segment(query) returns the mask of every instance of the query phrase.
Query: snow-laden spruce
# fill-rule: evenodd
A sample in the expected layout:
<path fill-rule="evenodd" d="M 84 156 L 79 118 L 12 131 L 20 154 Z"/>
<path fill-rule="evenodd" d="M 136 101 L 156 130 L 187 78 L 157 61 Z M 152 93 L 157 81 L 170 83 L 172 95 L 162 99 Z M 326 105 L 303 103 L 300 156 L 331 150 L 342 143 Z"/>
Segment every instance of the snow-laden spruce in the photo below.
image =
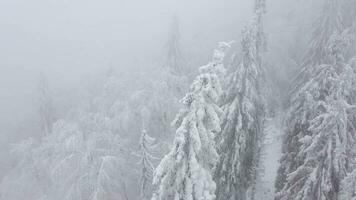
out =
<path fill-rule="evenodd" d="M 264 41 L 262 22 L 262 17 L 265 6 L 265 1 L 256 1 L 255 14 L 252 23 L 243 30 L 241 43 L 242 47 L 242 60 L 240 64 L 236 69 L 227 90 L 226 102 L 224 106 L 224 115 L 222 123 L 222 129 L 221 138 L 217 141 L 219 142 L 220 160 L 217 166 L 215 174 L 215 180 L 217 184 L 217 199 L 222 200 L 237 200 L 249 198 L 253 199 L 254 188 L 258 164 L 260 144 L 262 137 L 263 121 L 265 113 L 263 103 L 263 98 L 261 94 L 261 79 L 263 74 L 261 54 Z"/>
<path fill-rule="evenodd" d="M 147 131 L 143 128 L 140 140 L 140 155 L 139 153 L 140 159 L 141 170 L 140 187 L 140 196 L 142 200 L 149 200 L 152 192 L 151 189 L 151 185 L 154 168 L 153 162 L 151 161 L 155 158 L 151 155 L 150 151 L 152 151 L 155 139 L 151 137 L 147 134 Z"/>
<path fill-rule="evenodd" d="M 300 159 L 296 156 L 298 153 L 300 144 L 298 139 L 308 132 L 309 122 L 316 114 L 310 111 L 309 105 L 297 99 L 301 89 L 312 76 L 318 65 L 330 63 L 329 60 L 329 56 L 330 52 L 328 48 L 331 35 L 335 32 L 340 32 L 342 27 L 339 13 L 338 2 L 337 0 L 324 0 L 324 6 L 320 16 L 315 23 L 316 25 L 313 32 L 309 48 L 303 59 L 302 68 L 300 72 L 292 84 L 292 88 L 290 103 L 291 107 L 286 122 L 287 127 L 282 149 L 283 155 L 280 161 L 281 164 L 279 170 L 275 185 L 276 187 L 276 191 L 280 191 L 284 186 L 288 174 L 295 170 L 300 164 Z"/>
<path fill-rule="evenodd" d="M 340 192 L 339 199 L 342 200 L 356 200 L 356 170 L 355 168 L 352 172 L 347 175 L 341 183 L 340 188 Z"/>
<path fill-rule="evenodd" d="M 218 77 L 221 87 L 223 88 L 224 79 L 225 79 L 227 71 L 224 64 L 224 60 L 226 55 L 227 50 L 229 49 L 234 42 L 235 41 L 231 41 L 229 42 L 220 42 L 219 41 L 218 46 L 214 51 L 212 59 L 212 62 L 205 66 L 202 66 L 200 69 L 201 72 L 215 73 Z M 222 97 L 218 100 L 222 101 Z M 215 67 L 213 68 L 211 66 L 211 65 Z M 214 71 L 211 71 L 212 68 Z"/>
<path fill-rule="evenodd" d="M 223 51 L 229 45 L 225 43 L 220 43 L 219 49 L 214 54 L 213 61 L 207 65 L 200 68 L 200 73 L 191 86 L 190 91 L 182 100 L 184 107 L 179 113 L 173 123 L 174 123 L 177 129 L 172 149 L 163 159 L 155 171 L 153 183 L 157 188 L 153 195 L 152 200 L 178 200 L 182 199 L 187 200 L 214 200 L 216 186 L 212 176 L 212 171 L 218 160 L 218 155 L 216 150 L 214 138 L 220 131 L 220 120 L 221 110 L 217 104 L 222 92 L 218 76 L 218 71 L 221 66 L 224 55 Z"/>
<path fill-rule="evenodd" d="M 330 36 L 328 43 L 328 55 L 324 60 L 325 64 L 313 66 L 311 71 L 310 78 L 292 98 L 292 104 L 287 121 L 288 122 L 287 133 L 281 161 L 280 175 L 277 180 L 277 185 L 279 190 L 276 199 L 281 200 L 334 200 L 339 199 L 341 189 L 340 185 L 343 179 L 353 168 L 351 164 L 355 157 L 352 153 L 352 149 L 355 148 L 355 128 L 354 124 L 355 108 L 352 96 L 354 88 L 354 81 L 356 77 L 351 67 L 345 63 L 343 55 L 346 52 L 350 37 L 347 31 L 339 32 L 336 29 L 334 34 Z"/>
<path fill-rule="evenodd" d="M 152 192 L 152 178 L 154 169 L 153 160 L 155 158 L 151 153 L 154 149 L 155 147 L 154 142 L 155 144 L 155 139 L 149 136 L 147 133 L 145 124 L 149 121 L 150 115 L 151 115 L 149 111 L 146 107 L 141 108 L 142 128 L 141 136 L 139 142 L 139 151 L 138 156 L 140 159 L 139 163 L 141 168 L 140 187 L 140 199 L 143 200 L 147 200 L 151 198 Z"/>
<path fill-rule="evenodd" d="M 180 76 L 183 75 L 185 69 L 185 63 L 180 47 L 180 33 L 178 17 L 174 16 L 172 20 L 172 23 L 170 29 L 170 35 L 167 42 L 167 56 L 166 65 L 172 74 Z"/>
<path fill-rule="evenodd" d="M 292 92 L 296 92 L 302 87 L 305 82 L 309 80 L 310 76 L 313 72 L 314 66 L 329 63 L 328 57 L 329 53 L 328 47 L 328 43 L 331 36 L 335 31 L 342 31 L 343 28 L 339 5 L 340 0 L 324 0 L 324 5 L 321 14 L 316 21 L 308 49 L 305 54 L 302 61 L 302 69 L 296 77 L 293 84 Z"/>
<path fill-rule="evenodd" d="M 186 70 L 187 70 L 186 63 L 180 47 L 180 33 L 178 17 L 173 17 L 164 51 L 166 51 L 166 56 L 164 61 L 159 66 L 148 72 L 142 73 L 140 79 L 145 80 L 149 78 L 147 82 L 142 85 L 140 89 L 142 91 L 134 92 L 140 98 L 144 92 L 145 99 L 141 101 L 143 105 L 147 107 L 151 114 L 149 121 L 146 125 L 147 131 L 153 136 L 158 139 L 156 141 L 165 145 L 158 146 L 162 149 L 161 156 L 167 153 L 168 149 L 167 146 L 171 144 L 174 136 L 174 130 L 170 125 L 180 107 L 179 100 L 188 90 L 189 86 Z M 135 120 L 129 120 L 131 121 L 135 123 Z"/>
<path fill-rule="evenodd" d="M 299 105 L 302 110 L 296 109 L 291 113 L 299 115 L 312 116 L 310 119 L 305 118 L 301 119 L 306 127 L 306 132 L 299 132 L 293 138 L 289 145 L 298 150 L 291 151 L 283 158 L 294 156 L 297 163 L 296 166 L 289 163 L 285 166 L 290 172 L 286 177 L 285 184 L 278 196 L 278 199 L 288 200 L 286 199 L 306 200 L 337 199 L 338 190 L 338 186 L 347 171 L 347 162 L 350 157 L 347 155 L 354 136 L 347 130 L 350 125 L 347 114 L 350 107 L 346 102 L 346 97 L 336 97 L 338 92 L 343 93 L 347 92 L 348 83 L 350 79 L 344 82 L 344 75 L 338 75 L 336 67 L 328 65 L 322 65 L 318 71 L 318 76 L 309 81 L 307 86 L 300 91 L 298 101 L 304 102 Z M 317 99 L 324 94 L 324 100 Z M 333 91 L 329 91 L 329 86 L 333 88 Z"/>

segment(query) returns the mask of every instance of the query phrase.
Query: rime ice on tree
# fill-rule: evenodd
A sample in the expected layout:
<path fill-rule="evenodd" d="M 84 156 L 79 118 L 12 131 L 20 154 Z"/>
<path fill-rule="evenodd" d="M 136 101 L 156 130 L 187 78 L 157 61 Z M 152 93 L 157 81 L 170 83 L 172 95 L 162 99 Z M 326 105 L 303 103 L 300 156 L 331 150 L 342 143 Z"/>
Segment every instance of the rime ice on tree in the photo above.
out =
<path fill-rule="evenodd" d="M 141 170 L 140 185 L 140 195 L 142 200 L 145 200 L 150 199 L 151 191 L 151 184 L 154 168 L 154 166 L 152 162 L 153 157 L 150 152 L 153 148 L 153 146 L 155 139 L 149 136 L 146 131 L 144 127 L 143 128 L 140 140 L 140 155 L 139 153 L 140 159 Z"/>
<path fill-rule="evenodd" d="M 326 51 L 318 56 L 311 57 L 309 69 L 304 68 L 302 73 L 307 73 L 308 81 L 296 87 L 297 89 L 292 97 L 291 106 L 287 120 L 287 132 L 284 140 L 283 153 L 279 174 L 277 178 L 276 185 L 278 192 L 276 199 L 281 200 L 295 199 L 296 200 L 331 200 L 338 199 L 339 193 L 341 189 L 340 185 L 345 176 L 352 170 L 353 166 L 351 164 L 354 156 L 351 151 L 355 146 L 355 135 L 354 118 L 355 114 L 354 97 L 354 85 L 355 75 L 351 67 L 345 63 L 344 54 L 350 42 L 348 31 L 340 31 L 337 24 L 332 26 L 329 25 L 316 28 L 331 35 L 324 35 L 324 42 L 321 47 Z M 331 20 L 333 16 L 339 18 L 329 11 L 333 9 L 337 14 L 336 1 L 330 0 L 326 0 L 326 6 L 328 9 L 323 10 L 331 15 L 324 14 L 324 21 L 338 23 L 337 19 Z M 318 51 L 318 46 L 313 45 L 311 51 Z M 318 43 L 320 38 L 311 44 Z"/>
<path fill-rule="evenodd" d="M 153 195 L 152 200 L 167 200 L 176 199 L 197 200 L 201 199 L 210 200 L 215 200 L 215 191 L 216 185 L 212 177 L 212 171 L 215 166 L 218 159 L 218 155 L 215 146 L 214 138 L 220 131 L 220 121 L 219 116 L 221 111 L 217 104 L 221 93 L 220 82 L 217 73 L 217 67 L 223 57 L 222 51 L 216 51 L 214 55 L 213 61 L 206 66 L 200 68 L 200 74 L 191 86 L 190 92 L 181 100 L 185 107 L 180 111 L 173 123 L 178 126 L 173 146 L 169 154 L 164 157 L 160 164 L 156 169 L 153 182 L 157 188 Z M 220 50 L 224 44 L 220 43 Z"/>
<path fill-rule="evenodd" d="M 242 61 L 235 71 L 228 88 L 226 92 L 226 101 L 224 105 L 224 112 L 222 124 L 222 132 L 218 140 L 220 153 L 220 160 L 217 166 L 215 174 L 215 179 L 217 183 L 217 199 L 224 200 L 246 199 L 247 198 L 254 199 L 254 188 L 258 165 L 260 144 L 262 137 L 262 128 L 264 113 L 263 98 L 261 94 L 261 80 L 263 74 L 261 53 L 263 49 L 264 39 L 262 20 L 265 5 L 265 1 L 256 1 L 255 14 L 252 23 L 243 30 L 241 43 L 242 47 Z"/>

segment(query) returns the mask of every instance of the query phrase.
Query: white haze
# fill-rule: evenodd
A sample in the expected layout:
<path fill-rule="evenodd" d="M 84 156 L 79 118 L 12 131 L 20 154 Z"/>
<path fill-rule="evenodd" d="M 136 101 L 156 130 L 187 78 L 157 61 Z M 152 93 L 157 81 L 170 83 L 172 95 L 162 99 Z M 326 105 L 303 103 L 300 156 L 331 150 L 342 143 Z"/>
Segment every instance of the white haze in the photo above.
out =
<path fill-rule="evenodd" d="M 100 0 L 1 0 L 0 5 L 0 180 L 10 167 L 9 151 L 11 144 L 30 137 L 39 137 L 37 124 L 36 91 L 38 77 L 41 72 L 46 75 L 53 90 L 71 94 L 86 87 L 87 82 L 112 67 L 123 73 L 133 72 L 146 69 L 163 64 L 165 57 L 165 44 L 168 37 L 170 24 L 174 15 L 178 17 L 180 25 L 182 52 L 191 65 L 197 67 L 207 62 L 217 42 L 234 40 L 239 41 L 239 35 L 244 24 L 250 19 L 253 0 Z M 282 48 L 293 43 L 293 38 L 299 33 L 297 29 L 310 26 L 308 19 L 316 10 L 317 1 L 299 0 L 272 0 L 268 2 L 266 25 L 266 31 L 270 43 L 268 55 L 273 59 L 277 53 L 286 53 Z M 295 17 L 301 13 L 304 17 Z"/>

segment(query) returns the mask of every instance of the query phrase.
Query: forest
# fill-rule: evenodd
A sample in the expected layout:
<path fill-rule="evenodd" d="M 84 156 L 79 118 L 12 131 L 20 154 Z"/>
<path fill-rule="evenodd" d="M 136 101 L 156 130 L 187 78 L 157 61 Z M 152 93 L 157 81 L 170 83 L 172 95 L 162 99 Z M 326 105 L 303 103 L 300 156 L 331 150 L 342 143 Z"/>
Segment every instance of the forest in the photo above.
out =
<path fill-rule="evenodd" d="M 87 0 L 36 0 L 32 1 L 15 0 L 0 2 L 0 42 L 0 112 L 0 200 L 356 200 L 356 0 L 150 0 L 105 0 L 101 1 Z"/>

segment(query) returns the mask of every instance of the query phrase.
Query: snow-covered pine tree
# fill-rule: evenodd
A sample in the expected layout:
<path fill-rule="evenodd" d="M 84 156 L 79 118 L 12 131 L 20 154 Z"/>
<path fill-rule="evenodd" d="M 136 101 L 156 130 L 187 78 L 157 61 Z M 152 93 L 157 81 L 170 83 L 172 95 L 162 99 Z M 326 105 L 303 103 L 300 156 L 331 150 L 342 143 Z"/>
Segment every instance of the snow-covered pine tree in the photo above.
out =
<path fill-rule="evenodd" d="M 207 200 L 214 200 L 216 184 L 213 180 L 212 172 L 218 160 L 218 156 L 215 145 L 214 139 L 216 134 L 220 132 L 220 121 L 219 116 L 222 112 L 217 103 L 222 92 L 215 61 L 216 59 L 215 54 L 212 62 L 200 68 L 200 74 L 195 80 L 191 86 L 190 91 L 182 100 L 184 107 L 180 111 L 173 123 L 177 128 L 173 146 L 171 150 L 163 159 L 155 171 L 153 182 L 156 187 L 152 200 L 169 200 L 173 199 L 178 200 L 198 200 L 202 199 Z"/>
<path fill-rule="evenodd" d="M 339 0 L 324 0 L 325 3 L 320 16 L 315 23 L 315 29 L 314 29 L 308 50 L 304 58 L 304 62 L 303 67 L 313 66 L 327 63 L 329 58 L 329 54 L 328 43 L 331 36 L 336 31 L 342 31 L 343 28 L 340 10 Z"/>
<path fill-rule="evenodd" d="M 350 66 L 345 63 L 343 56 L 350 42 L 350 37 L 347 31 L 341 32 L 335 30 L 334 34 L 330 36 L 327 45 L 327 58 L 322 59 L 325 64 L 316 64 L 311 71 L 310 78 L 292 98 L 292 107 L 289 112 L 287 134 L 283 149 L 284 154 L 281 160 L 281 165 L 280 172 L 282 173 L 277 181 L 279 191 L 276 197 L 279 200 L 334 200 L 338 199 L 341 181 L 350 170 L 350 162 L 353 158 L 351 152 L 355 145 L 355 128 L 352 119 L 355 114 L 354 110 L 355 106 L 351 105 L 351 98 L 353 87 L 353 82 L 356 76 Z"/>
<path fill-rule="evenodd" d="M 150 152 L 153 148 L 154 143 L 155 139 L 149 136 L 144 126 L 143 127 L 143 128 L 140 140 L 140 163 L 141 167 L 140 188 L 140 196 L 142 200 L 146 200 L 150 199 L 150 195 L 152 194 L 151 187 L 152 179 L 154 168 L 154 166 L 152 162 L 153 157 Z"/>
<path fill-rule="evenodd" d="M 125 176 L 128 171 L 124 169 L 123 165 L 127 162 L 127 158 L 122 155 L 124 151 L 120 143 L 123 140 L 110 131 L 111 124 L 108 118 L 100 114 L 86 114 L 80 120 L 79 124 L 69 124 L 63 120 L 55 124 L 55 129 L 58 134 L 51 137 L 46 138 L 42 145 L 37 150 L 44 161 L 44 168 L 48 168 L 49 172 L 49 176 L 53 182 L 49 199 L 64 198 L 70 200 L 81 200 L 88 199 L 92 200 L 116 198 L 127 199 L 126 182 Z M 47 154 L 52 155 L 46 159 Z"/>
<path fill-rule="evenodd" d="M 227 71 L 224 64 L 225 57 L 228 50 L 234 42 L 235 41 L 232 41 L 228 42 L 220 42 L 218 43 L 218 47 L 214 50 L 212 62 L 208 65 L 204 67 L 200 67 L 203 71 L 206 67 L 208 72 L 211 67 L 210 68 L 210 64 L 214 66 L 215 73 L 216 73 L 219 79 L 222 88 L 225 88 L 228 83 L 228 81 L 226 81 Z M 220 99 L 219 100 L 218 105 L 222 105 L 225 100 L 226 96 L 226 94 L 224 90 L 223 92 Z M 216 140 L 218 141 L 221 135 L 219 135 L 221 134 L 217 135 Z"/>
<path fill-rule="evenodd" d="M 173 16 L 165 49 L 166 54 L 163 63 L 163 68 L 158 68 L 157 71 L 153 72 L 151 76 L 154 77 L 146 86 L 146 90 L 149 94 L 148 102 L 145 103 L 151 113 L 151 116 L 147 125 L 147 129 L 151 135 L 157 138 L 159 142 L 168 144 L 172 141 L 174 131 L 170 124 L 174 118 L 180 107 L 179 103 L 179 99 L 186 93 L 189 86 L 186 75 L 186 63 L 182 54 L 180 44 L 180 34 L 178 16 Z M 147 73 L 145 73 L 143 77 L 147 78 Z M 166 144 L 160 147 L 168 146 Z M 164 150 L 162 153 L 166 153 Z"/>
<path fill-rule="evenodd" d="M 354 149 L 348 153 L 351 159 L 349 159 L 351 163 L 348 163 L 349 168 L 349 172 L 346 177 L 342 180 L 340 187 L 340 192 L 339 199 L 341 200 L 345 199 L 356 200 L 356 141 L 353 145 L 352 149 Z M 353 81 L 353 85 L 352 87 L 353 89 L 350 94 L 351 95 L 350 102 L 354 105 L 356 105 L 356 80 L 354 77 Z M 354 74 L 356 75 L 356 57 L 355 57 L 351 59 L 350 58 L 349 65 L 352 69 Z M 356 124 L 356 114 L 354 114 L 350 116 L 351 123 L 350 127 L 351 131 L 355 131 L 351 125 Z"/>
<path fill-rule="evenodd" d="M 299 105 L 303 102 L 299 102 L 300 99 L 296 98 L 299 91 L 311 77 L 314 72 L 312 71 L 316 69 L 316 66 L 329 63 L 329 57 L 328 42 L 332 34 L 336 31 L 341 31 L 342 27 L 338 4 L 338 0 L 324 0 L 324 5 L 320 16 L 316 21 L 309 48 L 304 56 L 302 63 L 302 68 L 292 84 L 290 104 L 291 107 L 286 122 L 287 127 L 282 149 L 283 153 L 282 157 L 280 160 L 281 165 L 280 165 L 275 185 L 277 192 L 281 190 L 286 182 L 287 174 L 295 170 L 298 166 L 300 162 L 298 157 L 296 155 L 299 151 L 299 134 L 306 134 L 309 125 L 308 121 L 314 117 L 310 115 L 306 116 L 304 114 L 309 108 L 307 104 Z"/>
<path fill-rule="evenodd" d="M 170 72 L 175 75 L 179 75 L 177 76 L 183 75 L 184 71 L 185 64 L 184 61 L 180 47 L 180 33 L 178 17 L 174 15 L 172 22 L 170 30 L 170 35 L 167 42 L 167 46 L 168 50 L 167 54 L 166 67 L 168 67 Z"/>
<path fill-rule="evenodd" d="M 303 84 L 309 80 L 310 76 L 313 72 L 314 66 L 322 64 L 329 63 L 328 58 L 328 41 L 332 34 L 336 31 L 342 31 L 343 27 L 341 22 L 341 18 L 339 0 L 324 0 L 324 5 L 321 14 L 318 19 L 314 23 L 314 29 L 310 41 L 310 45 L 303 58 L 302 63 L 302 69 L 296 77 L 293 84 L 292 93 L 298 91 L 303 85 Z"/>
<path fill-rule="evenodd" d="M 356 200 L 356 169 L 349 174 L 345 177 L 340 186 L 341 189 L 339 197 L 340 200 Z"/>
<path fill-rule="evenodd" d="M 187 64 L 181 50 L 181 43 L 180 45 L 181 36 L 179 23 L 178 16 L 174 16 L 171 23 L 169 32 L 169 36 L 166 44 L 167 48 L 167 52 L 165 64 L 165 69 L 161 72 L 163 72 L 163 76 L 161 81 L 164 81 L 170 91 L 171 95 L 179 99 L 186 93 L 189 86 L 187 83 Z"/>
<path fill-rule="evenodd" d="M 241 63 L 237 68 L 227 90 L 227 95 L 224 107 L 224 115 L 222 123 L 222 129 L 221 140 L 219 141 L 220 157 L 220 161 L 217 166 L 215 174 L 215 179 L 218 185 L 217 192 L 217 199 L 222 200 L 243 200 L 247 198 L 254 199 L 253 197 L 255 176 L 257 172 L 259 155 L 260 141 L 261 143 L 264 114 L 263 98 L 261 94 L 261 77 L 263 77 L 262 60 L 261 55 L 264 45 L 264 38 L 262 22 L 262 18 L 265 8 L 265 0 L 256 0 L 255 13 L 252 23 L 243 30 L 242 35 L 242 50 Z"/>

